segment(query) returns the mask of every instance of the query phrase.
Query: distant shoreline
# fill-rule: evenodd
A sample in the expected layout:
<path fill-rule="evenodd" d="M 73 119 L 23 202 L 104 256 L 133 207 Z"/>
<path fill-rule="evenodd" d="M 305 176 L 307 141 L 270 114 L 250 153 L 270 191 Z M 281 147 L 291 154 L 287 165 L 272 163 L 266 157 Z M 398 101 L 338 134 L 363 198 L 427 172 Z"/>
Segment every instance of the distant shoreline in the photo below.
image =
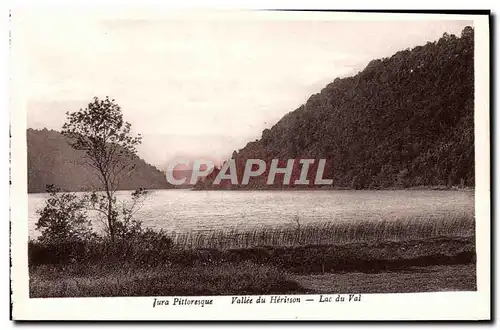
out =
<path fill-rule="evenodd" d="M 197 191 L 216 191 L 220 190 L 227 191 L 377 191 L 416 190 L 429 191 L 427 190 L 446 191 L 474 191 L 476 187 L 462 187 L 454 186 L 450 187 L 446 186 L 426 186 L 402 187 L 394 187 L 378 187 L 362 189 L 357 189 L 346 187 L 275 187 L 244 188 L 237 187 L 225 188 L 227 187 L 221 188 L 198 188 L 200 187 L 186 188 L 187 189 Z"/>
<path fill-rule="evenodd" d="M 318 188 L 310 187 L 269 187 L 251 188 L 253 189 L 235 187 L 237 188 L 204 188 L 192 187 L 160 188 L 144 188 L 149 191 L 162 190 L 177 190 L 200 191 L 409 191 L 413 190 L 418 191 L 474 191 L 476 187 L 462 187 L 454 186 L 450 187 L 444 186 L 417 186 L 413 187 L 382 187 L 378 188 L 356 189 L 345 187 L 316 187 Z M 80 190 L 76 191 L 67 191 L 65 192 L 81 193 L 90 192 L 93 190 Z M 28 194 L 43 194 L 47 192 L 28 192 Z M 133 192 L 135 189 L 126 189 L 117 191 L 128 191 Z"/>

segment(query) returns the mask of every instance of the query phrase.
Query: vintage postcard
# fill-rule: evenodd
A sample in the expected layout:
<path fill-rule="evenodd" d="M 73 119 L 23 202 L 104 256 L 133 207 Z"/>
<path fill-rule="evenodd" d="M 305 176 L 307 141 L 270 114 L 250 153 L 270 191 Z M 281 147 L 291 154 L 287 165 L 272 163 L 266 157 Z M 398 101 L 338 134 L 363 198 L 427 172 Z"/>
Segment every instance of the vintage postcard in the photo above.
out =
<path fill-rule="evenodd" d="M 176 11 L 161 8 L 49 7 L 25 8 L 12 9 L 10 54 L 11 82 L 11 257 L 12 319 L 20 320 L 490 320 L 490 253 L 489 11 L 461 13 L 410 13 L 302 11 Z"/>

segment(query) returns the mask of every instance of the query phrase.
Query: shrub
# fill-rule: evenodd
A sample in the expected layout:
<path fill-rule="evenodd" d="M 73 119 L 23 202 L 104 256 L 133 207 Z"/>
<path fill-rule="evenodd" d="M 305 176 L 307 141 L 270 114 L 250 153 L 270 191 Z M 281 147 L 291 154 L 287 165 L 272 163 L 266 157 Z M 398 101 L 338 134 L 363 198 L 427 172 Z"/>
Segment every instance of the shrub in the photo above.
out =
<path fill-rule="evenodd" d="M 63 192 L 51 185 L 46 187 L 50 197 L 46 201 L 45 207 L 36 212 L 41 216 L 36 224 L 36 229 L 41 231 L 41 235 L 38 240 L 43 243 L 51 243 L 55 244 L 69 242 L 82 242 L 96 237 L 96 234 L 92 231 L 91 222 L 87 216 L 86 204 L 84 200 L 73 193 Z"/>
<path fill-rule="evenodd" d="M 71 263 L 86 264 L 93 264 L 97 262 L 103 262 L 128 261 L 140 264 L 158 264 L 166 260 L 171 253 L 172 241 L 164 232 L 157 232 L 150 229 L 146 229 L 138 232 L 126 239 L 116 239 L 112 241 L 106 238 L 96 237 L 86 241 L 72 242 L 68 241 L 56 242 L 44 242 L 31 240 L 28 244 L 28 260 L 30 266 L 36 266 L 46 264 L 67 264 Z"/>
<path fill-rule="evenodd" d="M 132 218 L 134 213 L 140 206 L 148 191 L 140 189 L 132 193 L 132 203 L 117 205 L 116 200 L 113 200 L 114 220 L 114 237 L 105 227 L 105 236 L 99 236 L 92 230 L 91 221 L 88 217 L 88 211 L 97 211 L 97 215 L 104 214 L 102 210 L 107 207 L 107 200 L 103 197 L 101 192 L 93 192 L 78 196 L 73 193 L 63 192 L 53 186 L 48 186 L 49 197 L 44 208 L 37 211 L 40 216 L 35 228 L 41 231 L 41 236 L 36 240 L 29 241 L 28 246 L 29 261 L 30 265 L 72 263 L 85 263 L 99 261 L 111 261 L 131 259 L 141 263 L 153 263 L 158 262 L 158 258 L 172 247 L 172 239 L 164 232 L 142 227 L 142 222 Z"/>

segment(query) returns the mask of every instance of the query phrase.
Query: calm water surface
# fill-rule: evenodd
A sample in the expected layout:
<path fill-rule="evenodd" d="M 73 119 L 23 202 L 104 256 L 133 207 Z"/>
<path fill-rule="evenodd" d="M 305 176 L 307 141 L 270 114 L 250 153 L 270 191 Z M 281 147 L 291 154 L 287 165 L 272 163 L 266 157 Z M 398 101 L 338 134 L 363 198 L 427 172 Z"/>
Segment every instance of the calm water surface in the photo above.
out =
<path fill-rule="evenodd" d="M 148 227 L 179 232 L 197 230 L 226 229 L 237 228 L 241 229 L 265 226 L 290 225 L 298 217 L 303 224 L 317 222 L 345 220 L 352 221 L 371 219 L 382 219 L 412 216 L 431 218 L 449 214 L 474 214 L 474 191 L 426 191 L 422 190 L 380 191 L 202 191 L 180 190 L 156 190 L 151 192 L 136 215 Z M 44 206 L 47 194 L 29 194 L 29 232 L 31 237 L 38 236 L 34 226 L 38 218 L 36 210 Z M 130 191 L 119 191 L 118 200 L 125 202 L 130 200 Z"/>

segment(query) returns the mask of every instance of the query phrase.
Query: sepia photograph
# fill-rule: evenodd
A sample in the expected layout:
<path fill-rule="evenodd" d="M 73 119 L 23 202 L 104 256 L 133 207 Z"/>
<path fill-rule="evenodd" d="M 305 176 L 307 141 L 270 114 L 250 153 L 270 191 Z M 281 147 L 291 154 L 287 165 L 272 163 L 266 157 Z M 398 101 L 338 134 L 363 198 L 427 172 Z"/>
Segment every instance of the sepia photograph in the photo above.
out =
<path fill-rule="evenodd" d="M 293 313 L 330 304 L 322 318 L 329 319 L 335 304 L 350 308 L 359 304 L 377 304 L 375 297 L 410 297 L 414 294 L 461 294 L 477 297 L 481 279 L 489 291 L 489 68 L 488 13 L 450 14 L 229 11 L 81 10 L 13 10 L 11 20 L 11 47 L 13 90 L 11 134 L 12 281 L 14 313 L 19 300 L 43 305 L 72 304 L 72 318 L 84 318 L 84 298 L 108 298 L 96 301 L 109 310 L 116 298 L 140 299 L 146 309 L 174 313 L 180 309 L 219 310 L 250 306 L 295 305 Z M 44 319 L 43 311 L 34 309 L 18 313 Z M 453 303 L 452 295 L 438 301 Z M 130 317 L 141 319 L 134 310 Z"/>

